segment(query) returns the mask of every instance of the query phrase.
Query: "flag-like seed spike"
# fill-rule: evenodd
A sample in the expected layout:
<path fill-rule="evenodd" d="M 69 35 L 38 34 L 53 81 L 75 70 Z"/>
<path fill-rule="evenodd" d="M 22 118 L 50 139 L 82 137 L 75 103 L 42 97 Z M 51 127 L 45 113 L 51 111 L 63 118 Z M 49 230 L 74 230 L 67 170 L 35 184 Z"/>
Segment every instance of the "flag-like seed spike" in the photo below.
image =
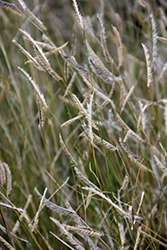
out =
<path fill-rule="evenodd" d="M 48 106 L 45 100 L 44 96 L 40 91 L 39 87 L 38 86 L 35 82 L 25 70 L 19 67 L 17 68 L 25 75 L 32 85 L 34 89 L 38 95 L 43 104 L 47 109 L 48 107 Z"/>
<path fill-rule="evenodd" d="M 144 52 L 146 61 L 147 71 L 147 87 L 150 88 L 150 84 L 151 84 L 153 80 L 153 76 L 151 62 L 150 55 L 146 46 L 147 45 L 142 44 L 142 45 Z"/>
<path fill-rule="evenodd" d="M 72 0 L 73 2 L 73 4 L 76 14 L 79 24 L 82 29 L 83 30 L 84 30 L 83 19 L 80 13 L 77 2 L 75 1 L 77 0 Z"/>

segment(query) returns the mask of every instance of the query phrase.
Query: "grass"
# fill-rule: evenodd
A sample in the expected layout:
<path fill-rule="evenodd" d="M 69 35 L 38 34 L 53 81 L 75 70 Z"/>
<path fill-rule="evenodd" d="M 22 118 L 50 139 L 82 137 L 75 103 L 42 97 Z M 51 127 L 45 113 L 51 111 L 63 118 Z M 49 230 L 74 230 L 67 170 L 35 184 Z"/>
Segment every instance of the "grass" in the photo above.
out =
<path fill-rule="evenodd" d="M 167 180 L 166 153 L 167 123 L 166 57 L 167 25 L 165 1 L 155 2 L 135 1 L 135 3 L 120 1 L 77 1 L 25 1 L 18 0 L 11 3 L 0 1 L 0 167 L 0 249 L 7 249 L 167 249 L 167 199 L 166 190 Z"/>

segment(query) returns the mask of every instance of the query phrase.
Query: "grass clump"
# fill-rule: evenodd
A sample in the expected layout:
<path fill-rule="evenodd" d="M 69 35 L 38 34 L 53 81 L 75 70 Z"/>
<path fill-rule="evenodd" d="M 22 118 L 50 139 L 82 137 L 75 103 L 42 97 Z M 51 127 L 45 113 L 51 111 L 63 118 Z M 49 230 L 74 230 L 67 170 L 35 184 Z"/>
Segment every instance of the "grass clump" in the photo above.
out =
<path fill-rule="evenodd" d="M 11 3 L 0 1 L 1 30 L 0 47 L 0 185 L 0 236 L 0 248 L 5 249 L 167 249 L 167 212 L 166 178 L 167 174 L 166 159 L 167 114 L 166 79 L 166 31 L 167 21 L 165 16 L 166 8 L 164 1 L 149 3 L 142 1 L 127 2 L 95 1 L 84 2 L 70 1 L 28 1 L 18 0 Z"/>

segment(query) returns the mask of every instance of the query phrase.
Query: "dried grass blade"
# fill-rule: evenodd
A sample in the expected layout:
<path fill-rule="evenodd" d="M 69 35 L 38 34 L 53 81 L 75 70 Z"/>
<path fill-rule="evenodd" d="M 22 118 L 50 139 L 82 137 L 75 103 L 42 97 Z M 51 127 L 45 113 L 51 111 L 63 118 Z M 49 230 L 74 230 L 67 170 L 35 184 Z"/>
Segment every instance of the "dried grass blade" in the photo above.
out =
<path fill-rule="evenodd" d="M 133 160 L 135 164 L 140 168 L 149 172 L 153 174 L 153 171 L 149 169 L 144 165 L 140 162 L 136 161 L 136 160 L 131 158 L 132 162 Z"/>
<path fill-rule="evenodd" d="M 30 82 L 31 83 L 33 87 L 40 99 L 43 104 L 47 109 L 48 107 L 43 94 L 41 94 L 41 93 L 38 86 L 35 82 L 26 71 L 23 70 L 25 69 L 23 69 L 19 67 L 18 68 L 26 77 Z"/>
<path fill-rule="evenodd" d="M 73 83 L 75 80 L 77 74 L 76 73 L 75 71 L 67 87 L 65 92 L 64 97 L 69 93 Z"/>
<path fill-rule="evenodd" d="M 38 210 L 36 213 L 34 220 L 34 222 L 31 228 L 32 232 L 34 231 L 34 230 L 37 226 L 39 218 L 39 215 L 44 206 L 43 205 L 47 190 L 47 188 L 45 188 L 43 195 L 41 198 L 41 199 Z"/>
<path fill-rule="evenodd" d="M 91 238 L 91 237 L 86 235 L 85 238 L 85 239 L 88 243 L 89 247 L 89 249 L 94 250 L 101 250 L 103 249 L 99 247 L 99 245 L 98 247 L 96 243 L 94 243 L 94 242 Z M 108 245 L 107 248 L 109 249 Z M 105 244 L 104 241 L 103 243 Z"/>
<path fill-rule="evenodd" d="M 45 53 L 44 52 L 45 56 L 49 56 L 53 54 L 57 54 L 56 53 L 61 51 L 62 50 L 67 46 L 68 42 L 67 42 L 61 46 L 59 47 L 57 47 L 53 45 L 51 45 L 47 43 L 36 41 L 35 42 L 36 46 L 37 45 L 41 48 L 46 50 L 50 50 L 49 51 Z M 25 39 L 29 41 L 29 39 L 26 39 L 26 36 Z"/>
<path fill-rule="evenodd" d="M 64 63 L 64 75 L 65 81 L 67 81 L 69 77 L 69 64 L 66 60 Z"/>
<path fill-rule="evenodd" d="M 145 140 L 140 137 L 140 136 L 130 129 L 128 132 L 129 136 L 133 137 L 135 140 L 140 142 L 145 143 Z"/>
<path fill-rule="evenodd" d="M 126 97 L 122 104 L 121 111 L 122 112 L 123 111 L 126 104 L 134 90 L 135 86 L 133 85 L 126 96 Z"/>
<path fill-rule="evenodd" d="M 120 141 L 121 146 L 128 155 L 129 159 L 136 163 L 136 165 L 143 169 L 144 170 L 148 171 L 152 173 L 153 173 L 153 171 L 149 169 L 141 163 L 141 162 L 137 156 L 137 155 L 132 152 L 127 145 L 123 142 L 121 138 L 119 138 L 119 143 Z"/>
<path fill-rule="evenodd" d="M 98 14 L 97 17 L 99 21 L 100 25 L 100 30 L 101 36 L 100 34 L 102 47 L 103 49 L 103 53 L 107 62 L 110 63 L 114 62 L 113 61 L 113 59 L 112 59 L 107 47 L 106 42 L 105 27 L 104 28 L 103 14 L 101 13 L 102 14 Z"/>
<path fill-rule="evenodd" d="M 87 117 L 87 113 L 85 109 L 82 104 L 78 98 L 75 94 L 72 94 L 73 99 L 79 110 L 81 114 L 85 116 L 86 117 Z"/>
<path fill-rule="evenodd" d="M 24 39 L 28 41 L 32 44 L 36 43 L 35 42 L 34 40 L 28 32 L 24 30 L 20 29 L 19 30 L 22 34 L 23 32 L 24 38 Z"/>
<path fill-rule="evenodd" d="M 136 154 L 133 153 L 129 148 L 122 140 L 123 139 L 119 138 L 119 141 L 122 147 L 127 154 L 128 154 L 129 158 L 132 158 L 137 161 L 140 162 L 140 161 Z"/>
<path fill-rule="evenodd" d="M 75 22 L 73 30 L 72 43 L 71 52 L 71 56 L 75 56 L 77 41 L 77 31 L 76 22 Z"/>
<path fill-rule="evenodd" d="M 119 107 L 120 105 L 120 110 L 122 110 L 123 103 L 126 95 L 127 93 L 122 80 L 121 78 L 118 83 L 119 83 L 120 87 L 120 102 Z"/>
<path fill-rule="evenodd" d="M 79 101 L 78 97 L 74 94 L 72 94 L 73 99 L 79 110 L 82 115 L 86 117 L 87 120 L 89 120 L 89 117 L 87 112 L 83 106 L 83 104 Z M 91 121 L 93 127 L 97 130 L 98 130 L 98 127 L 93 123 L 95 122 Z"/>
<path fill-rule="evenodd" d="M 157 35 L 157 39 L 163 42 L 167 43 L 167 38 L 162 37 L 158 36 Z"/>
<path fill-rule="evenodd" d="M 115 86 L 115 82 L 113 81 L 112 87 L 107 97 L 108 99 L 107 100 L 103 100 L 105 101 L 97 108 L 98 109 L 95 111 L 99 113 L 102 108 L 103 108 L 108 104 L 108 100 L 109 98 L 110 99 L 114 91 Z"/>
<path fill-rule="evenodd" d="M 79 178 L 86 184 L 94 189 L 98 190 L 99 191 L 101 190 L 94 184 L 90 181 L 79 171 L 77 167 L 74 168 L 74 169 Z"/>
<path fill-rule="evenodd" d="M 88 136 L 91 142 L 92 143 L 93 143 L 93 139 L 92 124 L 92 107 L 93 97 L 93 93 L 90 97 L 90 104 L 89 102 L 87 110 L 88 122 Z"/>
<path fill-rule="evenodd" d="M 143 235 L 151 239 L 155 242 L 156 242 L 162 246 L 165 246 L 163 247 L 167 248 L 167 244 L 166 244 L 158 239 L 157 238 L 157 233 L 155 233 L 155 237 L 150 234 L 149 234 L 142 230 L 140 228 L 140 231 L 138 227 L 138 231 L 139 230 L 142 235 L 143 238 Z M 165 242 L 167 242 L 166 240 Z"/>
<path fill-rule="evenodd" d="M 142 227 L 141 225 L 137 231 L 137 235 L 135 243 L 134 250 L 138 250 L 137 249 L 139 245 L 141 232 Z"/>
<path fill-rule="evenodd" d="M 122 51 L 122 43 L 120 35 L 116 27 L 112 26 L 116 39 L 117 50 L 118 58 L 118 67 L 120 68 L 122 65 L 123 60 Z"/>
<path fill-rule="evenodd" d="M 1 77 L 4 83 L 4 85 L 1 90 L 0 95 L 0 105 L 2 101 L 5 95 L 5 94 L 7 91 L 9 85 L 12 77 L 9 75 L 7 79 L 8 80 L 6 80 L 1 72 L 0 73 L 0 79 Z"/>
<path fill-rule="evenodd" d="M 158 77 L 158 82 L 160 82 L 160 80 L 161 80 L 163 76 L 166 71 L 167 67 L 167 61 L 163 66 L 163 67 Z"/>
<path fill-rule="evenodd" d="M 81 226 L 83 228 L 89 228 L 90 230 L 90 228 L 86 223 L 74 210 L 68 201 L 65 202 L 67 208 L 70 210 L 72 210 L 74 213 L 72 217 L 72 218 L 77 226 Z"/>
<path fill-rule="evenodd" d="M 118 121 L 124 129 L 128 132 L 128 136 L 130 136 L 134 138 L 136 140 L 140 142 L 143 142 L 144 144 L 145 140 L 144 140 L 137 134 L 128 127 L 128 125 L 126 125 L 126 124 L 119 115 L 117 112 L 117 116 L 116 114 Z"/>
<path fill-rule="evenodd" d="M 26 7 L 25 11 L 32 20 L 38 27 L 44 31 L 48 30 L 47 29 L 42 22 L 42 21 L 37 18 L 36 15 L 34 15 L 32 11 L 31 11 Z"/>
<path fill-rule="evenodd" d="M 141 195 L 141 197 L 138 209 L 136 214 L 138 215 L 141 208 L 144 196 L 145 192 L 144 194 L 144 190 Z M 134 225 L 136 221 L 134 219 Z"/>
<path fill-rule="evenodd" d="M 157 53 L 158 55 L 157 50 L 157 34 L 155 21 L 153 15 L 153 14 L 150 15 L 151 23 L 152 32 L 153 42 L 153 63 L 155 63 L 157 58 Z"/>
<path fill-rule="evenodd" d="M 117 205 L 110 200 L 112 199 L 110 199 L 103 194 L 103 193 L 98 191 L 98 190 L 92 188 L 86 187 L 82 187 L 82 189 L 93 192 L 94 193 L 101 197 L 105 200 L 112 206 L 122 215 L 127 218 L 131 221 L 131 218 L 128 213 L 121 208 Z"/>
<path fill-rule="evenodd" d="M 115 103 L 114 105 L 113 101 L 100 91 L 96 88 L 93 86 L 93 90 L 96 95 L 101 98 L 105 101 L 111 104 L 112 108 L 115 110 L 116 110 Z M 82 74 L 81 75 L 84 81 L 88 87 L 88 88 L 92 90 L 92 85 L 89 79 L 87 78 Z"/>
<path fill-rule="evenodd" d="M 100 137 L 94 133 L 93 132 L 93 136 L 96 143 L 97 142 L 101 145 L 106 147 L 107 148 L 112 151 L 116 151 L 117 149 L 117 148 L 105 140 Z"/>
<path fill-rule="evenodd" d="M 9 4 L 11 3 L 0 0 L 0 6 L 2 7 L 11 8 L 12 9 L 14 7 L 16 6 L 13 4 Z"/>
<path fill-rule="evenodd" d="M 38 95 L 37 94 L 36 101 L 38 108 L 39 122 L 38 127 L 39 131 L 41 131 L 44 125 L 44 114 L 41 101 Z"/>
<path fill-rule="evenodd" d="M 54 46 L 54 43 L 53 45 L 43 42 L 42 42 L 35 40 L 35 43 L 40 47 L 45 50 L 47 50 L 49 51 L 44 54 L 47 55 L 47 53 L 54 51 L 54 50 L 58 48 Z M 24 39 L 29 41 L 29 38 L 28 40 L 25 36 Z"/>
<path fill-rule="evenodd" d="M 26 5 L 24 1 L 22 0 L 17 0 L 19 4 L 20 4 L 23 9 L 27 8 L 26 7 Z"/>
<path fill-rule="evenodd" d="M 11 172 L 9 166 L 5 163 L 3 163 L 4 168 L 5 166 L 6 173 L 7 187 L 7 191 L 6 192 L 7 196 L 11 193 L 12 187 L 12 179 Z"/>
<path fill-rule="evenodd" d="M 55 234 L 54 233 L 50 231 L 51 234 L 61 242 L 66 246 L 72 250 L 76 250 L 68 244 L 60 238 Z"/>
<path fill-rule="evenodd" d="M 61 127 L 66 126 L 81 118 L 83 117 L 83 115 L 79 115 L 65 122 L 61 125 Z"/>
<path fill-rule="evenodd" d="M 68 42 L 67 42 L 62 45 L 61 46 L 52 48 L 50 51 L 45 53 L 46 56 L 48 56 L 52 54 L 54 54 L 61 51 L 62 50 L 67 46 Z"/>
<path fill-rule="evenodd" d="M 121 78 L 119 77 L 113 76 L 113 75 L 104 65 L 99 58 L 92 49 L 87 40 L 86 39 L 86 44 L 89 55 L 89 59 L 91 59 L 94 64 L 105 74 L 108 76 L 111 81 L 113 81 L 113 78 L 116 82 L 117 81 Z"/>
<path fill-rule="evenodd" d="M 75 68 L 78 72 L 82 72 L 83 73 L 87 76 L 89 76 L 89 72 L 84 68 L 73 60 L 67 56 L 65 52 L 62 50 L 58 52 L 60 53 L 60 54 L 65 61 L 69 62 L 70 65 Z"/>
<path fill-rule="evenodd" d="M 47 70 L 50 75 L 52 75 L 52 77 L 58 81 L 62 80 L 62 79 L 51 67 L 48 60 L 47 59 L 40 46 L 38 46 L 37 42 L 32 38 L 30 34 L 25 31 L 20 29 L 21 32 L 25 35 L 28 40 L 33 46 L 35 52 L 38 58 L 39 63 Z"/>
<path fill-rule="evenodd" d="M 26 40 L 27 40 L 33 45 L 35 53 L 36 53 L 39 58 L 40 62 L 45 65 L 45 64 L 49 65 L 49 62 L 46 57 L 41 48 L 38 44 L 31 36 L 29 33 L 21 29 L 20 30 L 24 35 Z"/>
<path fill-rule="evenodd" d="M 162 20 L 165 26 L 167 26 L 167 18 L 165 13 L 165 9 L 162 7 L 159 8 L 160 14 L 161 20 Z"/>
<path fill-rule="evenodd" d="M 11 4 L 7 2 L 3 1 L 0 1 L 0 7 L 4 8 L 5 9 L 15 15 L 20 18 L 24 16 L 23 15 L 19 9 L 17 8 L 15 4 Z M 12 9 L 14 8 L 17 10 Z"/>
<path fill-rule="evenodd" d="M 34 15 L 26 5 L 24 1 L 22 0 L 17 0 L 25 12 L 28 16 L 29 17 L 31 18 L 33 25 L 34 23 L 36 24 L 38 28 L 42 29 L 44 31 L 48 30 L 47 29 L 41 21 Z"/>
<path fill-rule="evenodd" d="M 74 10 L 75 10 L 78 21 L 79 24 L 82 29 L 83 30 L 84 30 L 83 19 L 80 13 L 77 2 L 75 1 L 77 0 L 72 0 L 73 2 Z"/>
<path fill-rule="evenodd" d="M 105 155 L 96 144 L 93 143 L 92 146 L 96 148 L 101 154 L 102 155 L 105 157 Z M 87 134 L 87 132 L 83 131 L 79 136 L 79 137 L 83 137 L 82 136 L 87 138 L 88 140 L 89 138 Z"/>
<path fill-rule="evenodd" d="M 167 175 L 167 169 L 161 162 L 157 157 L 158 156 L 154 155 L 154 159 L 156 163 L 156 164 L 162 171 L 165 175 L 166 177 Z"/>
<path fill-rule="evenodd" d="M 165 104 L 164 108 L 164 112 L 165 126 L 165 134 L 167 134 L 167 104 Z"/>
<path fill-rule="evenodd" d="M 48 44 L 54 47 L 56 46 L 54 44 L 45 33 L 43 33 L 42 36 L 43 41 Z"/>
<path fill-rule="evenodd" d="M 86 235 L 93 236 L 94 237 L 98 237 L 96 238 L 103 236 L 103 233 L 93 231 L 82 228 L 78 228 L 78 227 L 71 226 L 64 224 L 63 223 L 64 228 L 68 230 L 75 231 L 73 232 L 80 233 Z"/>
<path fill-rule="evenodd" d="M 113 129 L 112 125 L 113 121 L 113 114 L 112 109 L 109 109 L 108 112 L 108 119 L 107 123 L 109 136 L 111 137 L 113 133 Z"/>
<path fill-rule="evenodd" d="M 74 213 L 73 211 L 66 209 L 55 204 L 51 202 L 47 199 L 45 198 L 43 202 L 43 206 L 44 205 L 53 211 L 57 211 L 55 212 L 66 215 L 73 215 Z M 39 192 L 37 188 L 34 189 L 37 195 L 41 198 L 42 196 Z"/>
<path fill-rule="evenodd" d="M 6 182 L 7 184 L 6 194 L 7 196 L 11 193 L 12 187 L 12 179 L 11 172 L 9 166 L 5 163 L 1 161 L 0 162 L 0 179 L 2 187 Z"/>
<path fill-rule="evenodd" d="M 120 222 L 122 223 L 118 222 L 119 233 L 120 235 L 121 245 L 123 248 L 124 244 L 125 246 L 126 240 L 125 233 L 126 235 L 125 231 L 124 226 L 122 222 Z"/>
<path fill-rule="evenodd" d="M 120 190 L 125 190 L 127 188 L 129 181 L 129 177 L 127 173 L 125 176 Z"/>
<path fill-rule="evenodd" d="M 64 235 L 65 234 L 67 238 L 67 239 L 70 243 L 71 244 L 77 248 L 79 250 L 85 250 L 77 239 L 75 239 L 75 237 L 65 229 L 64 225 L 62 225 L 59 221 L 52 217 L 49 218 L 60 228 Z"/>
<path fill-rule="evenodd" d="M 46 69 L 51 76 L 57 81 L 63 80 L 62 76 L 61 78 L 50 66 L 46 68 Z"/>
<path fill-rule="evenodd" d="M 110 78 L 112 77 L 108 77 L 100 70 L 102 69 L 98 68 L 92 60 L 90 57 L 89 61 L 92 69 L 97 76 L 105 82 L 112 85 L 113 83 L 113 79 Z"/>
<path fill-rule="evenodd" d="M 117 112 L 117 117 L 118 121 L 121 125 L 126 131 L 130 130 L 130 129 L 119 115 Z"/>
<path fill-rule="evenodd" d="M 0 206 L 5 207 L 5 208 L 17 211 L 21 213 L 25 213 L 26 211 L 20 208 L 18 208 L 14 206 L 12 206 L 8 204 L 6 204 L 2 202 L 0 202 Z"/>
<path fill-rule="evenodd" d="M 29 54 L 30 53 L 26 51 L 21 45 L 17 43 L 17 41 L 13 39 L 12 41 L 22 52 L 23 53 L 29 58 L 29 62 L 32 62 L 37 69 L 41 71 L 45 71 L 41 66 L 35 59 L 36 58 L 34 58 Z"/>
<path fill-rule="evenodd" d="M 72 165 L 77 166 L 78 164 L 77 163 L 72 156 L 65 145 L 61 136 L 61 134 L 59 134 L 59 138 L 61 146 L 64 151 L 65 152 L 69 159 L 72 164 Z"/>
<path fill-rule="evenodd" d="M 16 250 L 12 245 L 7 242 L 4 238 L 0 236 L 0 241 L 4 243 L 3 244 L 9 249 L 12 250 Z"/>
<path fill-rule="evenodd" d="M 6 183 L 6 179 L 5 168 L 4 164 L 1 160 L 0 162 L 0 181 L 2 186 Z"/>
<path fill-rule="evenodd" d="M 47 71 L 54 79 L 58 81 L 62 80 L 62 79 L 51 67 L 48 60 L 47 59 L 41 48 L 35 44 L 33 44 L 33 47 L 35 52 L 38 57 L 38 60 L 40 63 Z"/>
<path fill-rule="evenodd" d="M 23 217 L 27 219 L 28 218 L 26 214 L 24 213 L 22 213 L 19 217 L 19 218 L 16 222 L 14 226 L 13 225 L 12 233 L 14 233 L 14 234 L 18 231 L 20 223 L 19 220 L 20 222 Z M 29 204 L 33 203 L 32 202 L 32 195 L 29 195 L 26 203 L 24 207 L 24 211 L 26 211 L 27 207 L 28 209 Z M 29 220 L 26 221 L 31 222 Z"/>

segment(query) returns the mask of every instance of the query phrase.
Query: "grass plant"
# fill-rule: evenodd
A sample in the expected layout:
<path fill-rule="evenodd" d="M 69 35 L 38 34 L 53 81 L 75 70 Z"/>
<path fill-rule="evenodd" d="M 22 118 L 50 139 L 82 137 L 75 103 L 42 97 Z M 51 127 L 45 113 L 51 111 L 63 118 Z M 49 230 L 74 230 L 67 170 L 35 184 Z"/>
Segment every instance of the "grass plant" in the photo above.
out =
<path fill-rule="evenodd" d="M 0 1 L 0 199 L 0 249 L 101 249 L 105 250 L 110 249 L 167 249 L 167 167 L 166 163 L 167 153 L 167 90 L 166 86 L 167 72 L 166 52 L 167 34 L 166 1 L 146 1 L 142 0 L 128 1 L 93 0 L 87 1 L 66 0 L 56 1 L 49 0 L 13 1 L 9 2 Z"/>

